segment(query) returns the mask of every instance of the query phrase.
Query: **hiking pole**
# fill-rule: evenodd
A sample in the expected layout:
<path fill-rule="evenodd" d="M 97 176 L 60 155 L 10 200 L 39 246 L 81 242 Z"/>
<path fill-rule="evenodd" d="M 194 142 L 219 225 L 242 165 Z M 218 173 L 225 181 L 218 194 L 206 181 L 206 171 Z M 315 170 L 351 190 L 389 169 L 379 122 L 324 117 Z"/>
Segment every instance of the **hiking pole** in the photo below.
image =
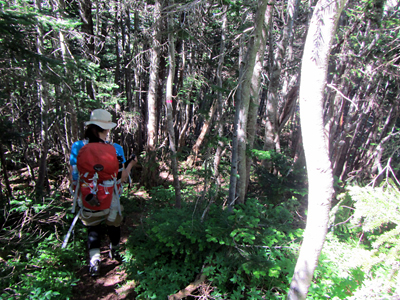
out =
<path fill-rule="evenodd" d="M 68 241 L 70 237 L 74 227 L 79 217 L 80 213 L 81 212 L 78 212 L 73 221 L 65 238 L 62 245 L 62 248 L 65 248 L 67 245 Z"/>

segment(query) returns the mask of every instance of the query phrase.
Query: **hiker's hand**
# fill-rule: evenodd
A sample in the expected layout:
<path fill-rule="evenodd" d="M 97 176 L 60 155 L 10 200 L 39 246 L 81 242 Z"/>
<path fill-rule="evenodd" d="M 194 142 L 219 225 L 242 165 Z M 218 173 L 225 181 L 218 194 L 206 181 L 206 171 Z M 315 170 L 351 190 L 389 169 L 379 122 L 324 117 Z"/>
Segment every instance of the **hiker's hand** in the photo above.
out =
<path fill-rule="evenodd" d="M 137 161 L 137 157 L 135 157 L 134 154 L 132 158 L 124 170 L 122 171 L 121 176 L 121 181 L 122 183 L 126 182 L 129 176 L 131 169 L 135 164 L 136 166 Z"/>

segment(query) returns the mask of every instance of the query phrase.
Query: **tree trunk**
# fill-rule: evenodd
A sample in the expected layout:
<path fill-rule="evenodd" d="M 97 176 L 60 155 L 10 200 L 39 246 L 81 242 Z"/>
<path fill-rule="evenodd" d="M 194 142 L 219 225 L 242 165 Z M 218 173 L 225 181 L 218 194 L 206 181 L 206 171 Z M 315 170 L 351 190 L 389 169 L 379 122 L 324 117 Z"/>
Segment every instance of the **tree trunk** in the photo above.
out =
<path fill-rule="evenodd" d="M 95 51 L 94 40 L 93 21 L 92 16 L 92 4 L 91 0 L 79 0 L 80 8 L 80 15 L 82 23 L 81 29 L 84 34 L 84 39 L 85 39 L 83 43 L 84 47 L 84 54 L 90 61 L 94 61 L 94 55 Z M 87 95 L 94 100 L 95 96 L 94 89 L 92 83 L 89 79 L 86 79 L 86 83 L 85 81 Z"/>
<path fill-rule="evenodd" d="M 147 141 L 148 151 L 154 151 L 157 143 L 157 93 L 158 71 L 159 57 L 160 53 L 159 32 L 159 28 L 156 26 L 152 35 L 153 39 L 153 45 L 150 51 L 150 73 L 148 93 L 147 100 L 148 113 L 147 132 Z M 154 13 L 156 18 L 160 18 L 160 2 L 156 0 Z"/>
<path fill-rule="evenodd" d="M 254 77 L 254 69 L 256 61 L 257 52 L 260 46 L 260 42 L 262 39 L 262 31 L 264 24 L 266 7 L 269 1 L 265 0 L 260 2 L 255 19 L 255 27 L 253 35 L 250 40 L 246 56 L 242 64 L 242 70 L 241 75 L 239 78 L 239 87 L 236 96 L 236 102 L 237 102 L 235 118 L 235 129 L 237 141 L 237 175 L 231 173 L 231 177 L 237 177 L 237 184 L 230 186 L 230 194 L 229 203 L 231 204 L 235 201 L 236 197 L 232 195 L 237 194 L 237 203 L 244 203 L 246 190 L 246 152 L 248 140 L 247 134 L 248 114 L 250 102 L 252 82 L 259 79 Z M 233 165 L 236 159 L 232 158 L 232 170 L 236 170 L 236 166 Z M 236 188 L 236 194 L 231 189 Z"/>
<path fill-rule="evenodd" d="M 48 188 L 48 183 L 45 183 L 47 176 L 47 165 L 48 143 L 48 103 L 47 90 L 45 87 L 46 83 L 43 77 L 43 68 L 42 63 L 40 60 L 38 63 L 37 76 L 38 76 L 37 89 L 37 94 L 40 110 L 40 119 L 41 121 L 40 126 L 41 126 L 40 130 L 41 132 L 40 137 L 41 139 L 39 144 L 40 150 L 40 155 L 38 177 L 36 184 L 36 192 L 41 195 L 44 187 Z M 37 36 L 36 41 L 37 53 L 42 56 L 43 52 L 43 32 L 40 23 L 37 26 Z M 41 0 L 36 0 L 35 5 L 37 10 L 40 11 L 41 9 Z"/>
<path fill-rule="evenodd" d="M 194 157 L 193 162 L 195 161 L 201 146 L 204 141 L 205 137 L 209 131 L 211 127 L 211 125 L 216 109 L 217 105 L 217 101 L 215 100 L 212 104 L 210 110 L 210 112 L 208 118 L 204 121 L 200 134 L 192 148 L 193 154 L 194 152 Z"/>
<path fill-rule="evenodd" d="M 274 5 L 274 0 L 266 7 L 264 25 L 262 28 L 260 38 L 260 45 L 257 52 L 256 63 L 254 69 L 250 92 L 251 92 L 249 108 L 249 117 L 247 126 L 248 144 L 247 148 L 249 150 L 253 149 L 256 135 L 257 131 L 257 123 L 258 113 L 260 102 L 260 90 L 261 74 L 263 69 L 264 63 L 264 57 L 266 46 L 268 32 L 269 28 L 272 18 L 272 14 Z M 251 165 L 253 160 L 251 156 L 246 156 L 246 182 L 245 193 L 247 193 L 248 187 L 250 181 L 250 177 Z"/>
<path fill-rule="evenodd" d="M 300 106 L 301 128 L 303 136 L 303 142 L 306 160 L 309 185 L 307 222 L 304 234 L 304 238 L 294 272 L 288 296 L 289 300 L 306 299 L 309 287 L 324 243 L 327 230 L 331 200 L 334 194 L 332 170 L 329 155 L 328 143 L 329 139 L 324 129 L 324 116 L 323 105 L 330 50 L 335 33 L 338 20 L 347 0 L 334 1 L 328 0 L 319 0 L 315 8 L 308 33 L 302 62 L 300 94 Z"/>
<path fill-rule="evenodd" d="M 76 111 L 74 105 L 74 101 L 70 101 L 72 94 L 70 88 L 65 84 L 60 87 L 62 91 L 62 98 L 61 100 L 64 111 L 64 121 L 65 143 L 66 144 L 62 146 L 65 152 L 64 156 L 67 163 L 68 161 L 68 154 L 70 151 L 71 146 L 74 141 L 78 140 L 78 129 Z M 59 40 L 61 52 L 61 58 L 64 65 L 66 65 L 73 57 L 68 47 L 68 42 L 66 39 L 64 32 L 61 29 L 59 32 Z M 58 8 L 56 14 L 57 18 L 60 22 L 66 17 L 64 12 L 65 10 L 65 0 L 58 0 Z M 72 75 L 69 69 L 65 67 L 64 70 L 64 74 L 68 81 L 72 80 Z M 60 139 L 61 137 L 61 124 L 59 124 L 60 132 Z M 71 135 L 68 133 L 71 132 Z"/>
<path fill-rule="evenodd" d="M 6 187 L 7 195 L 7 203 L 0 202 L 0 206 L 1 204 L 4 208 L 6 204 L 10 204 L 10 200 L 12 195 L 12 190 L 10 184 L 8 175 L 7 170 L 6 161 L 4 155 L 4 151 L 3 146 L 0 142 L 0 161 L 3 175 L 4 181 Z M 0 185 L 0 193 L 2 189 Z M 2 196 L 2 194 L 1 193 L 0 196 Z M 0 198 L 1 200 L 3 199 L 1 198 Z"/>
<path fill-rule="evenodd" d="M 219 167 L 222 156 L 223 151 L 225 144 L 222 139 L 223 135 L 223 125 L 222 121 L 223 109 L 223 96 L 222 92 L 223 84 L 222 69 L 224 62 L 226 44 L 227 18 L 227 12 L 228 6 L 224 5 L 222 10 L 223 12 L 222 16 L 221 35 L 220 52 L 219 50 L 220 55 L 218 63 L 217 72 L 216 77 L 217 75 L 218 95 L 216 111 L 217 132 L 219 140 L 218 141 L 218 145 L 214 157 L 213 170 L 216 181 L 219 189 L 221 182 L 219 174 Z"/>
<path fill-rule="evenodd" d="M 156 176 L 158 169 L 156 158 L 156 146 L 158 141 L 157 128 L 157 118 L 158 114 L 157 109 L 157 93 L 159 69 L 160 53 L 160 29 L 161 23 L 158 21 L 155 25 L 152 35 L 153 43 L 150 52 L 150 73 L 147 100 L 147 155 L 146 160 L 147 166 L 144 170 L 142 180 L 144 185 L 148 187 L 156 183 Z M 154 7 L 154 18 L 159 21 L 160 18 L 161 4 L 159 0 L 156 0 Z"/>
<path fill-rule="evenodd" d="M 168 53 L 169 57 L 168 65 L 169 65 L 166 89 L 166 100 L 167 120 L 167 124 L 171 154 L 171 163 L 174 181 L 175 195 L 175 208 L 181 208 L 181 195 L 179 178 L 178 169 L 177 154 L 175 142 L 175 133 L 172 114 L 173 110 L 172 104 L 173 102 L 173 95 L 172 95 L 175 70 L 175 53 L 173 33 L 170 32 L 168 35 L 168 41 L 169 49 Z"/>

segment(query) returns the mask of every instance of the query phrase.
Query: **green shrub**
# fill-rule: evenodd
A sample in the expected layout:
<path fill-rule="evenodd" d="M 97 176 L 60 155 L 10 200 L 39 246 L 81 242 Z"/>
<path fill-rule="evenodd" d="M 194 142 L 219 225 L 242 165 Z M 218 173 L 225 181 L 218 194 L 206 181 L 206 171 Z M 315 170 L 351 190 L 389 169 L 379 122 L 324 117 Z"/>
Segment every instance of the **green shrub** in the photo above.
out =
<path fill-rule="evenodd" d="M 305 183 L 307 180 L 304 166 L 300 166 L 293 163 L 293 159 L 275 151 L 265 151 L 253 149 L 250 155 L 260 160 L 266 160 L 269 164 L 269 168 L 262 165 L 256 165 L 254 171 L 257 180 L 255 180 L 257 188 L 253 193 L 267 198 L 268 202 L 276 205 L 284 202 L 288 199 L 295 198 L 299 198 L 299 199 L 307 194 L 307 187 Z"/>
<path fill-rule="evenodd" d="M 294 268 L 294 251 L 298 248 L 294 242 L 301 233 L 290 228 L 291 214 L 281 206 L 273 207 L 264 206 L 250 198 L 245 205 L 238 205 L 231 214 L 219 206 L 212 206 L 206 220 L 201 222 L 200 213 L 194 213 L 194 204 L 187 204 L 181 209 L 163 208 L 149 216 L 142 227 L 132 234 L 127 245 L 128 264 L 127 269 L 129 276 L 137 282 L 138 299 L 165 299 L 167 295 L 175 293 L 195 280 L 196 276 L 201 273 L 205 274 L 212 288 L 212 294 L 215 299 L 263 299 L 268 294 L 267 300 L 282 295 L 288 284 Z"/>

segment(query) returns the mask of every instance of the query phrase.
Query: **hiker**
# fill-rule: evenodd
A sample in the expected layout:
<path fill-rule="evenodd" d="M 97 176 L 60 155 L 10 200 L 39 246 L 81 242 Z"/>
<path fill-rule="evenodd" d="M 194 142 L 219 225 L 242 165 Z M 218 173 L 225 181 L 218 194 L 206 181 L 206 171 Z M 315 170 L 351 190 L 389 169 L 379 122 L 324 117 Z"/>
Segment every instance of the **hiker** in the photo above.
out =
<path fill-rule="evenodd" d="M 79 201 L 83 204 L 80 211 L 80 219 L 87 228 L 88 236 L 88 245 L 90 261 L 89 268 L 89 272 L 91 276 L 98 276 L 100 273 L 100 265 L 101 261 L 100 252 L 100 248 L 101 242 L 100 238 L 101 232 L 101 223 L 105 221 L 107 229 L 107 234 L 110 240 L 110 250 L 109 254 L 111 259 L 122 260 L 119 254 L 120 228 L 123 218 L 121 212 L 123 208 L 119 203 L 119 197 L 122 192 L 122 184 L 128 180 L 131 168 L 137 163 L 137 159 L 134 155 L 126 162 L 123 149 L 119 144 L 113 143 L 108 143 L 107 140 L 110 130 L 118 124 L 112 122 L 111 114 L 103 109 L 97 109 L 92 111 L 89 121 L 85 122 L 86 127 L 85 134 L 85 139 L 76 142 L 72 145 L 70 157 L 70 177 L 73 185 L 82 184 L 83 178 L 78 178 L 84 174 L 79 175 L 78 171 L 83 155 L 83 150 L 79 153 L 80 150 L 86 145 L 94 146 L 98 147 L 98 144 L 94 145 L 90 143 L 100 143 L 103 148 L 105 143 L 114 146 L 118 161 L 117 178 L 113 180 L 118 184 L 119 188 L 110 187 L 114 192 L 110 195 L 105 195 L 113 199 L 109 201 L 118 201 L 118 209 L 113 209 L 108 202 L 108 209 L 102 209 L 99 203 L 92 204 L 92 199 L 88 200 L 89 196 L 98 202 L 95 195 L 89 193 L 84 197 L 84 188 L 81 188 Z M 108 162 L 100 162 L 106 166 Z M 115 150 L 111 148 L 112 156 Z M 110 146 L 106 149 L 110 150 Z M 104 194 L 110 194 L 105 192 Z"/>

